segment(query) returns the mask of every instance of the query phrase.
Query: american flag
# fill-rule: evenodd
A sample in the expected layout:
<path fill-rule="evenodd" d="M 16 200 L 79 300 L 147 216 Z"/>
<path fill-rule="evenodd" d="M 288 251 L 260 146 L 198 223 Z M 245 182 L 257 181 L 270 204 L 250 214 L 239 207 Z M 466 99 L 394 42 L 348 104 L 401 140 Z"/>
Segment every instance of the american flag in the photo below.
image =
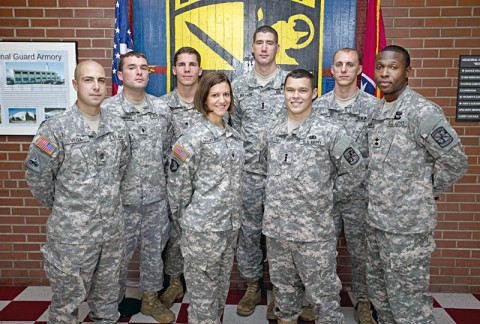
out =
<path fill-rule="evenodd" d="M 133 50 L 133 44 L 131 32 L 129 24 L 128 13 L 128 7 L 127 0 L 116 0 L 115 17 L 114 39 L 113 52 L 112 75 L 112 96 L 122 91 L 122 83 L 117 76 L 118 66 L 121 56 Z"/>
<path fill-rule="evenodd" d="M 361 86 L 362 90 L 378 97 L 380 97 L 380 90 L 376 89 L 376 85 L 374 81 L 375 59 L 377 53 L 386 46 L 385 32 L 382 14 L 380 4 L 381 0 L 368 0 L 368 4 L 364 42 L 362 75 L 361 80 Z"/>
<path fill-rule="evenodd" d="M 48 154 L 51 155 L 54 151 L 56 148 L 56 146 L 43 136 L 42 136 L 35 142 L 36 146 L 37 146 Z"/>

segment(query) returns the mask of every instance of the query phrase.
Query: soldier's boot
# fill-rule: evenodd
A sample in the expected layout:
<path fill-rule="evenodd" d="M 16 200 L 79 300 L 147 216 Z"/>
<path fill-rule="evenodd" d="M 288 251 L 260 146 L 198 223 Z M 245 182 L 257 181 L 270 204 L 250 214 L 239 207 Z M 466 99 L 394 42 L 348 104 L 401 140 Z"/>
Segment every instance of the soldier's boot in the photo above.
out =
<path fill-rule="evenodd" d="M 270 302 L 267 307 L 267 311 L 266 316 L 267 320 L 271 320 L 273 321 L 278 319 L 276 315 L 274 314 L 273 310 L 275 306 L 275 298 L 277 291 L 278 288 L 274 286 L 273 285 L 272 293 L 272 297 Z"/>
<path fill-rule="evenodd" d="M 176 299 L 182 298 L 184 296 L 184 292 L 183 285 L 181 281 L 180 276 L 171 276 L 170 279 L 170 283 L 168 287 L 160 297 L 160 301 L 168 308 L 172 307 Z"/>
<path fill-rule="evenodd" d="M 278 319 L 278 324 L 297 324 L 297 320 L 286 320 Z"/>
<path fill-rule="evenodd" d="M 355 309 L 355 319 L 358 323 L 363 324 L 376 324 L 376 322 L 373 317 L 372 315 L 371 306 L 370 302 L 366 301 L 360 301 L 356 304 Z"/>
<path fill-rule="evenodd" d="M 309 321 L 314 321 L 316 318 L 315 311 L 314 313 L 314 308 L 312 304 L 311 304 L 304 308 L 303 309 L 303 310 L 299 317 L 300 320 L 308 322 Z"/>
<path fill-rule="evenodd" d="M 163 304 L 158 298 L 157 292 L 144 292 L 142 298 L 141 313 L 147 316 L 151 316 L 160 323 L 170 323 L 175 321 L 175 317 L 174 313 L 167 308 Z"/>
<path fill-rule="evenodd" d="M 261 290 L 257 281 L 253 282 L 249 282 L 245 294 L 237 306 L 237 314 L 241 316 L 247 316 L 251 315 L 254 311 L 257 304 L 261 303 Z"/>

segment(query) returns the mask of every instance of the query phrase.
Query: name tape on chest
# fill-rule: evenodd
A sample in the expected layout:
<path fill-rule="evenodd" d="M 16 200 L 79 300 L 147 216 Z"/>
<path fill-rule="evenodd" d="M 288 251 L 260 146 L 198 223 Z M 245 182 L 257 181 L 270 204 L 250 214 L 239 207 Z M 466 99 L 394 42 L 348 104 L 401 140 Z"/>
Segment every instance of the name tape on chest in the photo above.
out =
<path fill-rule="evenodd" d="M 50 155 L 55 151 L 56 147 L 56 145 L 54 144 L 45 137 L 43 136 L 39 137 L 35 143 L 35 145 L 38 147 L 43 151 Z"/>

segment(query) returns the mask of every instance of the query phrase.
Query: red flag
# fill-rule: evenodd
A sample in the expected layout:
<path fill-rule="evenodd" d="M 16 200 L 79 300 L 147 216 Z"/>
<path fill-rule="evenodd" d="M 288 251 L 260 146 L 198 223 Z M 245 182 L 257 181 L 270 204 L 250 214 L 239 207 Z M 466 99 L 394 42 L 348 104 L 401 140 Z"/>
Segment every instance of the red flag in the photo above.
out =
<path fill-rule="evenodd" d="M 115 15 L 114 42 L 113 51 L 112 76 L 112 96 L 122 91 L 122 83 L 117 76 L 118 66 L 121 56 L 133 50 L 133 44 L 130 26 L 129 27 L 128 11 L 127 0 L 116 0 Z"/>
<path fill-rule="evenodd" d="M 368 0 L 365 34 L 364 40 L 363 61 L 363 65 L 361 83 L 362 90 L 378 97 L 380 97 L 380 90 L 376 86 L 374 81 L 375 59 L 377 53 L 386 46 L 385 30 L 381 11 L 380 0 Z"/>

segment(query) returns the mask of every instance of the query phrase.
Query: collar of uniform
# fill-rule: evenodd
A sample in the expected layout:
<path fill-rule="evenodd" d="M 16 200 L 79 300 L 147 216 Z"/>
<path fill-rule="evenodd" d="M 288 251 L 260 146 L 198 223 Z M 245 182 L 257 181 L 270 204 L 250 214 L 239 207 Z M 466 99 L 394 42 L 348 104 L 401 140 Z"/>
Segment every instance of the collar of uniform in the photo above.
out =
<path fill-rule="evenodd" d="M 76 103 L 71 107 L 72 111 L 74 122 L 76 129 L 75 133 L 76 131 L 77 136 L 82 135 L 86 135 L 92 137 L 98 136 L 97 135 L 87 124 L 84 120 L 83 116 L 78 107 Z M 102 109 L 100 115 L 99 130 L 99 134 L 103 124 L 103 117 L 106 111 Z"/>
<path fill-rule="evenodd" d="M 410 89 L 408 85 L 407 86 L 397 99 L 394 104 L 393 107 L 383 114 L 382 113 L 383 104 L 385 103 L 385 99 L 383 98 L 380 103 L 379 107 L 380 108 L 376 110 L 374 118 L 375 119 L 379 120 L 390 119 L 394 118 L 401 107 L 405 98 L 411 95 L 412 90 Z"/>
<path fill-rule="evenodd" d="M 213 124 L 210 120 L 209 121 L 205 115 L 201 120 L 201 121 L 203 124 L 215 138 L 216 138 L 220 137 L 226 133 L 226 128 L 224 128 L 222 129 Z"/>
<path fill-rule="evenodd" d="M 265 88 L 282 89 L 282 85 L 284 81 L 283 79 L 283 75 L 282 70 L 278 65 L 277 67 L 277 72 L 274 78 L 271 80 L 263 87 L 259 84 L 258 84 L 254 68 L 249 72 L 247 80 L 247 85 L 251 88 Z"/>
<path fill-rule="evenodd" d="M 145 95 L 145 99 L 144 108 L 141 113 L 138 111 L 132 103 L 130 103 L 126 97 L 123 92 L 120 95 L 120 100 L 122 108 L 126 113 L 131 114 L 144 114 L 152 111 L 152 104 L 148 94 L 146 92 Z"/>
<path fill-rule="evenodd" d="M 355 100 L 350 105 L 345 107 L 346 108 L 342 108 L 337 104 L 334 92 L 333 89 L 328 95 L 332 94 L 330 98 L 329 96 L 329 104 L 330 102 L 329 109 L 331 110 L 335 110 L 341 113 L 347 113 L 355 115 L 357 115 L 360 113 L 359 109 L 359 105 L 357 104 L 360 99 L 360 91 L 357 87 L 357 91 L 355 95 L 354 94 Z"/>
<path fill-rule="evenodd" d="M 294 134 L 299 138 L 303 138 L 307 136 L 309 132 L 313 122 L 315 119 L 316 118 L 312 112 L 302 124 L 297 128 L 292 131 L 292 134 Z"/>
<path fill-rule="evenodd" d="M 193 103 L 186 106 L 182 105 L 182 101 L 180 100 L 180 96 L 178 92 L 177 88 L 175 88 L 166 99 L 168 99 L 166 101 L 168 105 L 171 109 L 182 109 L 187 110 L 195 108 Z"/>

